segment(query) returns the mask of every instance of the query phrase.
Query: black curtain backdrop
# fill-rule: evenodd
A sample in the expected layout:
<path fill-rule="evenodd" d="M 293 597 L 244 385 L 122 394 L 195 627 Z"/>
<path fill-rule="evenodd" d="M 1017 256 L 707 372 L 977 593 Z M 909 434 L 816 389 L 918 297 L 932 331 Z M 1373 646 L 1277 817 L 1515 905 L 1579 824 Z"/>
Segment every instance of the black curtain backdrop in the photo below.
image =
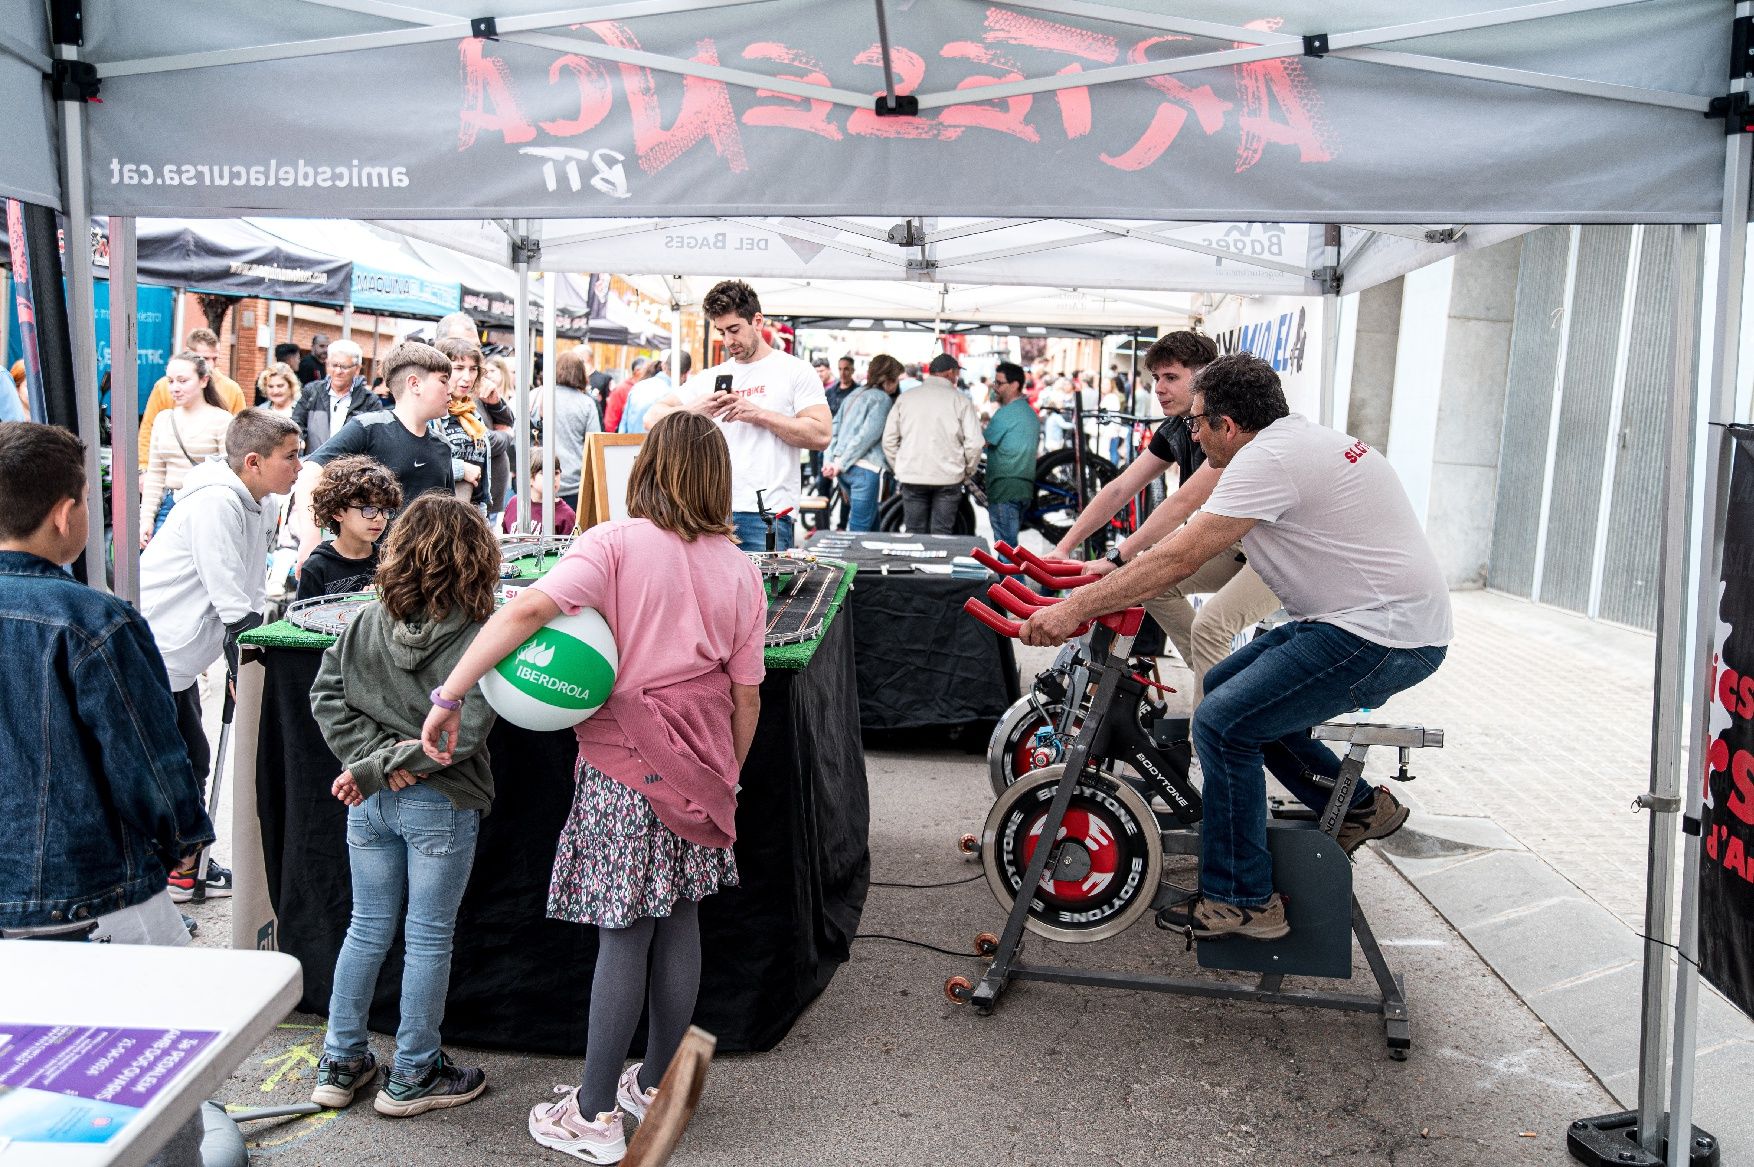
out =
<path fill-rule="evenodd" d="M 695 1022 L 718 1036 L 721 1051 L 772 1049 L 847 958 L 869 885 L 868 798 L 854 687 L 851 621 L 834 620 L 810 665 L 801 672 L 770 671 L 762 687 L 762 714 L 739 796 L 736 853 L 742 885 L 711 897 L 702 904 L 703 982 Z M 472 878 L 459 914 L 444 1038 L 471 1045 L 583 1056 L 597 930 L 545 918 L 544 910 L 555 841 L 570 809 L 576 743 L 571 732 L 535 733 L 499 722 L 490 738 L 497 800 L 483 823 Z M 321 655 L 311 650 L 269 649 L 257 761 L 258 806 L 270 894 L 280 921 L 280 946 L 304 965 L 303 1010 L 326 1014 L 335 961 L 349 921 L 351 900 L 343 807 L 328 791 L 340 768 L 321 738 L 308 703 Z M 403 950 L 399 938 L 383 966 L 370 1020 L 373 1031 L 395 1032 Z"/>
<path fill-rule="evenodd" d="M 1703 974 L 1747 1014 L 1754 1018 L 1754 429 L 1737 426 L 1729 503 L 1726 517 L 1719 618 L 1718 657 L 1711 665 L 1712 741 L 1707 752 L 1706 804 L 1701 812 L 1700 965 Z"/>

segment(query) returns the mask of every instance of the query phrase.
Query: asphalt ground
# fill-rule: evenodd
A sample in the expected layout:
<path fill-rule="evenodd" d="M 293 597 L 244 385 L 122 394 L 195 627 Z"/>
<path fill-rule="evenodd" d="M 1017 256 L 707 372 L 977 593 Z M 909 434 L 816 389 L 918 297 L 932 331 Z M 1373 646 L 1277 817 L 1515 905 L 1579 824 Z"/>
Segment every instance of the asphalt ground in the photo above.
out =
<path fill-rule="evenodd" d="M 991 1017 L 948 1002 L 941 987 L 951 973 L 979 975 L 970 941 L 980 930 L 999 930 L 1004 916 L 982 879 L 934 890 L 873 887 L 861 927 L 971 954 L 954 956 L 867 938 L 777 1049 L 764 1054 L 723 1056 L 713 1063 L 701 1106 L 672 1162 L 723 1167 L 837 1164 L 1300 1164 L 1312 1160 L 1391 1165 L 1567 1164 L 1563 1135 L 1572 1119 L 1619 1109 L 1593 1076 L 1393 868 L 1367 847 L 1356 864 L 1356 889 L 1393 965 L 1406 977 L 1414 1048 L 1404 1063 L 1389 1059 L 1374 1016 L 1043 984 L 1014 984 Z M 453 1057 L 485 1067 L 490 1090 L 469 1106 L 398 1121 L 379 1117 L 364 1097 L 346 1112 L 250 1125 L 255 1160 L 280 1165 L 566 1162 L 528 1138 L 524 1115 L 558 1083 L 576 1081 L 579 1061 L 451 1046 Z M 991 801 L 980 740 L 920 734 L 868 743 L 874 880 L 917 883 L 963 880 L 980 870 L 956 853 L 955 837 L 980 826 Z M 234 1106 L 276 1105 L 309 1096 L 323 1019 L 295 1013 L 229 1080 L 221 1099 Z M 1114 939 L 1078 946 L 1031 939 L 1025 958 L 1174 975 L 1200 975 L 1179 938 L 1155 929 L 1148 919 Z M 223 900 L 201 909 L 204 942 L 224 942 L 226 907 Z M 1360 958 L 1349 990 L 1371 984 Z M 380 1034 L 373 1046 L 386 1059 L 393 1043 Z M 1293 978 L 1286 987 L 1337 987 Z"/>

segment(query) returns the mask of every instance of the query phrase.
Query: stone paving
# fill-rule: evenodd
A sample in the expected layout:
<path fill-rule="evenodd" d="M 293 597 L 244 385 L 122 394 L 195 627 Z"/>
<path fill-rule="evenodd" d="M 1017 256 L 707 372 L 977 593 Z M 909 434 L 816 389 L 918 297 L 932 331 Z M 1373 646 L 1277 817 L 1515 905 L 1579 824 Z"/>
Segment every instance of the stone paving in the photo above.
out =
<path fill-rule="evenodd" d="M 1415 782 L 1396 789 L 1428 813 L 1488 817 L 1573 884 L 1635 929 L 1642 929 L 1650 817 L 1631 810 L 1632 799 L 1648 788 L 1655 639 L 1651 635 L 1493 593 L 1471 591 L 1452 594 L 1457 637 L 1444 664 L 1429 681 L 1393 699 L 1371 719 L 1414 721 L 1446 729 L 1446 747 L 1414 757 Z M 1372 772 L 1386 771 L 1391 757 L 1373 759 Z"/>

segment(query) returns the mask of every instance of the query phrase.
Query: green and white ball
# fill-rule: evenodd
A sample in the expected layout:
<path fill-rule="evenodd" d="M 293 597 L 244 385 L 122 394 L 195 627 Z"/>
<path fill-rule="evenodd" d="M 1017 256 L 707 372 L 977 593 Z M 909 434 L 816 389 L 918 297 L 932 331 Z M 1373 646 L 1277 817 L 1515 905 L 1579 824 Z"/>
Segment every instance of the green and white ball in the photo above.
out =
<path fill-rule="evenodd" d="M 523 728 L 538 732 L 570 728 L 594 714 L 610 696 L 618 667 L 618 651 L 608 625 L 597 611 L 585 607 L 577 615 L 557 615 L 483 677 L 479 684 L 486 701 L 501 717 Z"/>

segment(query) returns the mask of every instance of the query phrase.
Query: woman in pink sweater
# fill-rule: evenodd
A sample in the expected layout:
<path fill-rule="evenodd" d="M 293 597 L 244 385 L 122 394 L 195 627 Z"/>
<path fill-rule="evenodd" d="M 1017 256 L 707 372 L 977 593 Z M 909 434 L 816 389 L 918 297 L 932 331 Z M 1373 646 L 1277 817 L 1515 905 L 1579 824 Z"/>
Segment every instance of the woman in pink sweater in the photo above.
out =
<path fill-rule="evenodd" d="M 547 915 L 598 927 L 599 951 L 592 984 L 586 1060 L 581 1085 L 556 1087 L 559 1100 L 532 1108 L 528 1127 L 538 1142 L 591 1162 L 614 1163 L 626 1153 L 621 1109 L 641 1119 L 692 1017 L 700 976 L 698 902 L 716 890 L 738 883 L 732 850 L 739 772 L 756 731 L 764 651 L 765 596 L 758 570 L 731 540 L 731 470 L 727 444 L 713 421 L 681 410 L 653 425 L 632 469 L 628 490 L 628 520 L 599 525 L 580 536 L 552 572 L 491 618 L 438 692 L 422 733 L 426 752 L 443 762 L 440 735 L 457 727 L 460 696 L 555 615 L 592 607 L 604 617 L 618 644 L 619 671 L 608 703 L 575 730 L 579 743 L 574 804 L 556 850 Z M 650 1009 L 645 1061 L 622 1070 L 643 1007 Z"/>

